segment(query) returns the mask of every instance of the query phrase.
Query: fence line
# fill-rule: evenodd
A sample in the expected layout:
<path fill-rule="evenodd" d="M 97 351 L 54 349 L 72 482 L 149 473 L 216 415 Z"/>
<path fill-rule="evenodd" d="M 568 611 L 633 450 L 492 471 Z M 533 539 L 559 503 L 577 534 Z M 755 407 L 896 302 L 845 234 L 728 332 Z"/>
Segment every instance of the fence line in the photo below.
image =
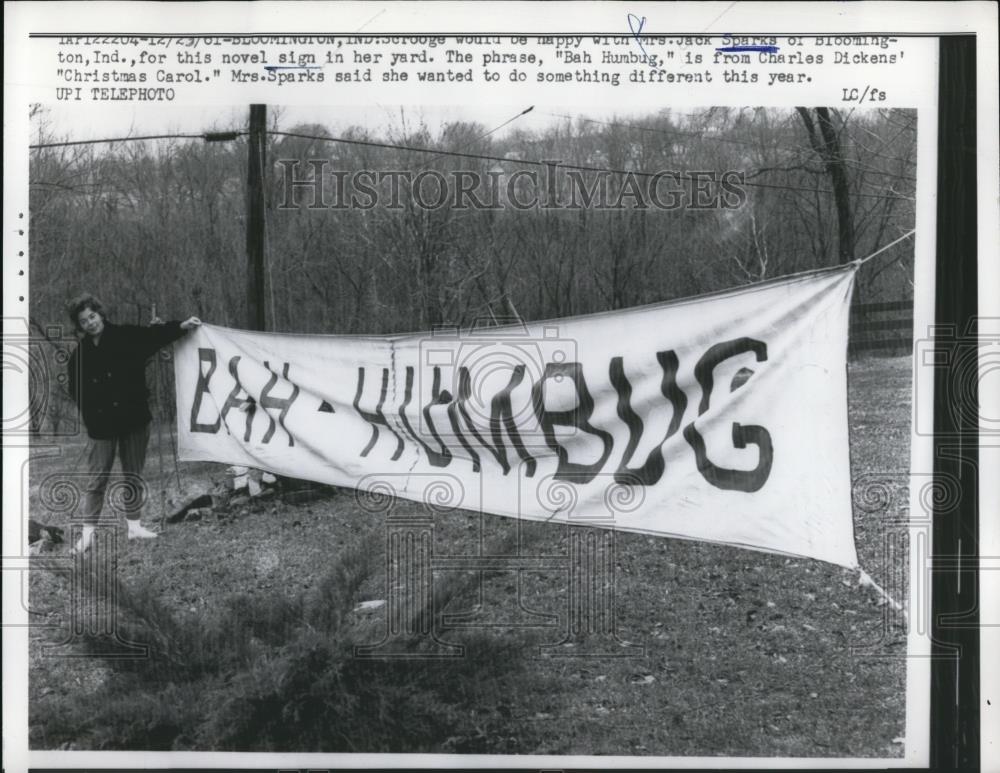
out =
<path fill-rule="evenodd" d="M 850 319 L 849 354 L 856 355 L 862 352 L 884 351 L 901 354 L 911 351 L 913 343 L 913 300 L 899 300 L 864 304 L 858 304 L 852 307 Z"/>

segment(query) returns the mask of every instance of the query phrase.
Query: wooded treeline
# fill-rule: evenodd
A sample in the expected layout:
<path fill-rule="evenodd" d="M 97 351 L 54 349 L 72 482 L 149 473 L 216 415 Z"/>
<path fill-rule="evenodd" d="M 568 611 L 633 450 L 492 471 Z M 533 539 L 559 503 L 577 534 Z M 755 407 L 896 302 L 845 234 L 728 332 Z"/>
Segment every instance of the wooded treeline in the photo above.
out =
<path fill-rule="evenodd" d="M 916 116 L 912 110 L 840 111 L 821 108 L 793 110 L 717 108 L 680 116 L 670 113 L 605 121 L 563 120 L 537 132 L 519 128 L 498 140 L 486 135 L 489 127 L 464 123 L 447 124 L 435 135 L 422 125 L 374 132 L 352 127 L 338 137 L 510 158 L 508 162 L 449 157 L 268 134 L 267 287 L 269 329 L 300 332 L 381 333 L 426 329 L 438 323 L 463 324 L 500 308 L 505 295 L 525 319 L 548 318 L 622 307 L 699 293 L 865 256 L 913 227 L 916 168 Z M 64 300 L 84 288 L 99 294 L 121 319 L 131 319 L 135 304 L 156 305 L 163 317 L 196 313 L 213 323 L 244 325 L 246 137 L 222 144 L 186 139 L 43 148 L 31 151 L 30 267 L 32 315 L 47 325 L 62 321 Z M 464 170 L 512 174 L 519 169 L 543 172 L 514 159 L 551 161 L 612 170 L 739 171 L 747 176 L 746 203 L 738 209 L 635 209 L 580 209 L 422 210 L 405 194 L 397 210 L 380 203 L 372 209 L 308 209 L 309 194 L 297 190 L 298 210 L 278 208 L 286 198 L 282 160 L 330 159 L 327 170 Z M 911 297 L 912 241 L 861 272 L 859 294 L 864 302 Z M 272 111 L 271 129 L 317 136 L 335 136 L 321 125 L 284 127 Z M 54 142 L 64 137 L 39 114 L 33 142 Z M 612 193 L 622 185 L 620 174 L 608 177 Z M 310 166 L 300 163 L 295 175 L 308 175 Z M 596 174 L 584 172 L 584 181 L 592 186 Z"/>
<path fill-rule="evenodd" d="M 267 196 L 266 295 L 268 329 L 279 331 L 364 334 L 425 330 L 442 323 L 466 326 L 491 315 L 543 319 L 624 307 L 706 292 L 863 257 L 914 228 L 917 114 L 911 110 L 713 108 L 687 113 L 669 111 L 603 120 L 545 115 L 545 128 L 531 129 L 539 116 L 522 119 L 503 135 L 476 123 L 450 123 L 436 131 L 404 120 L 382 130 L 283 124 L 282 110 L 270 109 L 265 175 Z M 30 157 L 30 312 L 37 329 L 68 323 L 63 307 L 69 297 L 87 289 L 103 299 L 115 321 L 136 322 L 154 303 L 161 318 L 179 318 L 193 313 L 212 323 L 245 328 L 247 137 L 224 142 L 176 139 L 36 148 Z M 309 209 L 309 193 L 296 192 L 300 207 L 286 210 L 284 162 L 329 159 L 326 171 L 393 170 L 494 173 L 502 186 L 517 170 L 545 171 L 523 162 L 534 160 L 616 171 L 607 177 L 612 200 L 625 181 L 622 172 L 740 172 L 746 177 L 746 201 L 738 208 L 638 208 L 626 197 L 624 209 L 421 209 L 405 194 L 395 209 L 384 199 L 371 209 Z M 860 271 L 856 302 L 912 298 L 913 244 L 910 239 Z M 279 131 L 495 157 L 504 161 L 457 157 L 283 135 Z M 51 125 L 41 107 L 34 113 L 32 142 L 42 145 L 75 138 L 66 128 Z M 597 172 L 580 172 L 586 185 L 594 185 Z M 310 165 L 301 163 L 295 175 L 307 176 Z"/>

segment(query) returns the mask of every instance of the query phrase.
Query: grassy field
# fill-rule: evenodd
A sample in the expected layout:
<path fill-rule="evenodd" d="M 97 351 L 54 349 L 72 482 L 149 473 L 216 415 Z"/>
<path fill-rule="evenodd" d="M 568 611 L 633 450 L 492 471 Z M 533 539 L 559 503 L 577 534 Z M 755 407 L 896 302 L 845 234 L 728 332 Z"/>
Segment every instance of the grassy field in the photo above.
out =
<path fill-rule="evenodd" d="M 447 572 L 436 578 L 436 612 L 478 611 L 492 627 L 443 630 L 441 639 L 465 645 L 465 656 L 456 659 L 366 660 L 352 657 L 353 645 L 378 642 L 385 631 L 384 609 L 356 611 L 360 601 L 386 598 L 385 522 L 360 510 L 352 491 L 295 506 L 273 499 L 191 523 L 169 526 L 160 538 L 122 551 L 117 605 L 120 631 L 151 646 L 152 657 L 141 660 L 75 657 L 103 644 L 95 640 L 47 648 L 65 638 L 70 581 L 59 572 L 33 572 L 29 596 L 34 617 L 30 670 L 30 735 L 32 748 L 649 755 L 901 756 L 905 717 L 905 630 L 870 590 L 858 588 L 852 573 L 821 562 L 633 534 L 617 534 L 615 623 L 618 637 L 642 650 L 629 657 L 576 658 L 578 646 L 559 646 L 540 656 L 539 645 L 560 643 L 565 631 L 545 623 L 565 609 L 567 574 L 545 569 L 483 573 Z M 905 476 L 909 458 L 910 359 L 866 359 L 850 366 L 850 414 L 854 479 L 885 472 L 893 494 L 886 507 L 855 506 L 855 527 L 861 564 L 877 579 L 905 577 L 905 554 L 884 551 L 884 523 L 906 515 Z M 435 516 L 435 552 L 455 552 L 479 535 L 480 517 L 466 512 Z M 565 554 L 569 534 L 564 526 L 522 522 L 522 540 L 542 554 Z M 60 458 L 39 461 L 31 467 L 33 518 L 53 521 L 37 508 L 37 485 L 44 476 L 71 466 L 83 445 L 68 445 Z M 158 512 L 160 495 L 178 496 L 172 461 L 161 479 L 155 433 L 149 460 L 152 517 Z M 222 476 L 222 465 L 182 465 L 181 481 L 186 489 Z M 494 517 L 484 521 L 492 544 L 501 544 L 519 523 Z M 527 608 L 512 627 L 510 615 L 489 618 L 491 608 L 514 609 L 518 597 Z M 420 505 L 401 503 L 402 512 L 419 512 Z"/>

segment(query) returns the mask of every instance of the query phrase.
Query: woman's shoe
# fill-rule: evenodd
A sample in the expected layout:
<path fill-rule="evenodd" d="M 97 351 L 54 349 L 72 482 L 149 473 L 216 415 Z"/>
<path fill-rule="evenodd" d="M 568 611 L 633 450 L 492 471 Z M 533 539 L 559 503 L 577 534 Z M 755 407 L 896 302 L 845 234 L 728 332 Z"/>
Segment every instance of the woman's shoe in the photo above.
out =
<path fill-rule="evenodd" d="M 157 533 L 143 527 L 138 520 L 128 520 L 128 540 L 139 539 L 149 539 L 157 537 Z"/>

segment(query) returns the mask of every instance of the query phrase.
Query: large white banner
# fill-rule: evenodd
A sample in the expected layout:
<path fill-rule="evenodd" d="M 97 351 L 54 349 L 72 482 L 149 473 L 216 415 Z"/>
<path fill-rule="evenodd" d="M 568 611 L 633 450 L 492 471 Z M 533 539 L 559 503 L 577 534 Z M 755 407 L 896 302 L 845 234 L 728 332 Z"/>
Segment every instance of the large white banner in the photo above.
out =
<path fill-rule="evenodd" d="M 584 524 L 761 549 L 857 567 L 850 490 L 846 371 L 848 311 L 856 268 L 849 266 L 811 272 L 744 288 L 662 304 L 542 323 L 396 336 L 356 337 L 259 333 L 204 325 L 176 345 L 175 353 L 180 458 L 246 465 L 300 478 L 372 491 L 389 492 L 442 509 L 455 507 L 513 517 Z"/>

